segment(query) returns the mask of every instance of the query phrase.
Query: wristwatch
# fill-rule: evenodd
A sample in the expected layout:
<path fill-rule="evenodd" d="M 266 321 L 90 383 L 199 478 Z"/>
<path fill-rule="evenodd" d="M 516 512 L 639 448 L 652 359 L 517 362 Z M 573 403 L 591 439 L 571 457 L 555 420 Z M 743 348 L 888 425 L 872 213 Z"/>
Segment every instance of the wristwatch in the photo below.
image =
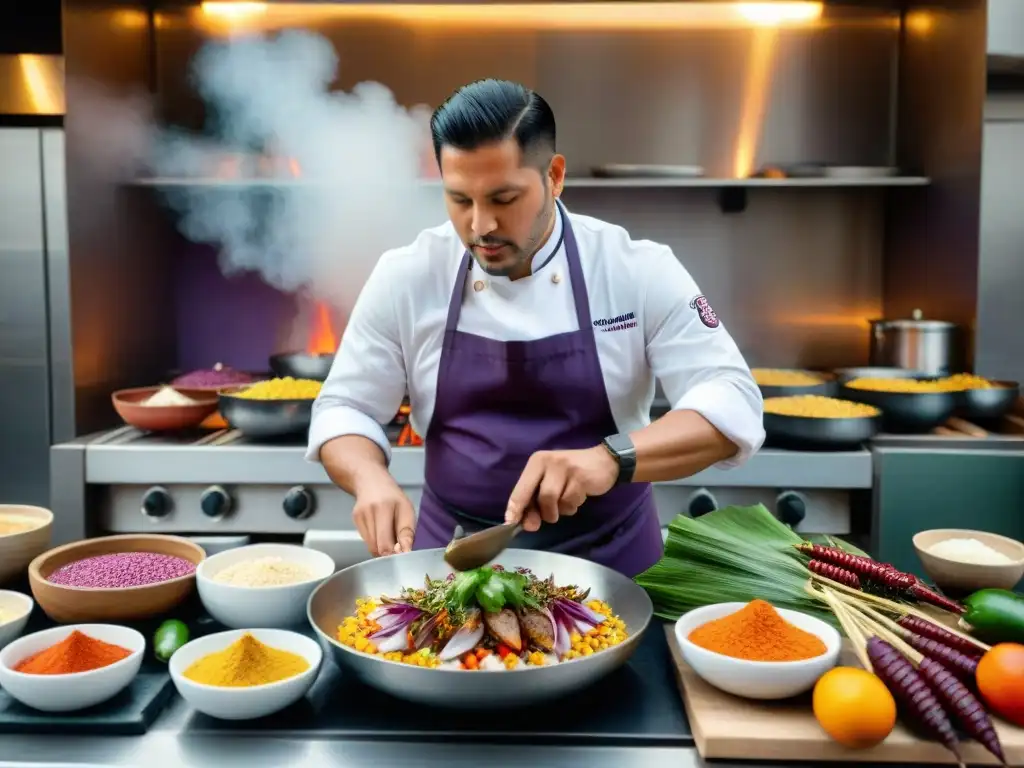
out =
<path fill-rule="evenodd" d="M 631 483 L 637 463 L 635 447 L 628 434 L 620 434 L 605 437 L 602 443 L 616 461 L 618 465 L 619 473 L 616 481 L 616 485 Z"/>

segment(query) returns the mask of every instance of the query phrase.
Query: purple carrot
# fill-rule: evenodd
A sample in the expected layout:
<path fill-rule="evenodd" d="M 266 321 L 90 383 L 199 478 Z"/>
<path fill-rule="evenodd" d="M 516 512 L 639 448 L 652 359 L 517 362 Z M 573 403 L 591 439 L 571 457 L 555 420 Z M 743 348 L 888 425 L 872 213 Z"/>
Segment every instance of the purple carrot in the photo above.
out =
<path fill-rule="evenodd" d="M 965 607 L 958 602 L 949 598 L 939 594 L 916 580 L 908 589 L 908 594 L 920 602 L 932 605 L 947 611 L 960 615 L 964 614 L 966 611 Z"/>
<path fill-rule="evenodd" d="M 940 643 L 973 658 L 979 658 L 984 655 L 985 650 L 971 641 L 947 630 L 938 625 L 915 616 L 907 615 L 900 618 L 897 622 L 901 627 L 913 633 Z"/>
<path fill-rule="evenodd" d="M 836 565 L 822 561 L 814 560 L 810 560 L 807 564 L 808 570 L 815 574 L 836 582 L 854 590 L 861 590 L 861 585 L 859 576 L 853 572 Z"/>
<path fill-rule="evenodd" d="M 956 734 L 949 718 L 929 686 L 910 662 L 891 645 L 877 637 L 871 637 L 867 643 L 867 653 L 875 673 L 886 685 L 895 698 L 902 702 L 912 715 L 957 758 L 959 764 L 963 765 Z"/>
<path fill-rule="evenodd" d="M 930 639 L 909 633 L 905 638 L 908 644 L 923 655 L 941 663 L 963 682 L 973 685 L 978 664 L 978 659 L 966 655 L 954 649 Z"/>
<path fill-rule="evenodd" d="M 918 671 L 938 698 L 945 703 L 947 711 L 957 720 L 966 732 L 996 757 L 1005 766 L 1006 761 L 1001 745 L 993 724 L 981 703 L 973 694 L 952 672 L 937 661 L 925 656 L 918 667 Z"/>

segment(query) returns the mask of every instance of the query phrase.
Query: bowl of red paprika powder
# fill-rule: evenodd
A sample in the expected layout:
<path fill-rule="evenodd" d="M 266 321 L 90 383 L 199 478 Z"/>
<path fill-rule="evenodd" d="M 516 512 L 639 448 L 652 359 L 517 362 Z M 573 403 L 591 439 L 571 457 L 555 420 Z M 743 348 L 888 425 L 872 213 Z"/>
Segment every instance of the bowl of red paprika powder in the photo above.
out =
<path fill-rule="evenodd" d="M 810 690 L 822 675 L 837 664 L 841 648 L 841 636 L 835 628 L 820 619 L 797 611 L 775 608 L 765 601 L 755 600 L 748 603 L 721 603 L 698 608 L 681 617 L 675 625 L 675 638 L 686 664 L 703 680 L 716 688 L 740 697 L 765 700 L 790 698 Z"/>
<path fill-rule="evenodd" d="M 146 646 L 145 638 L 136 630 L 121 626 L 102 624 L 79 624 L 43 630 L 15 640 L 0 651 L 0 685 L 12 698 L 29 707 L 46 712 L 70 712 L 96 705 L 117 695 L 134 680 L 140 669 Z"/>

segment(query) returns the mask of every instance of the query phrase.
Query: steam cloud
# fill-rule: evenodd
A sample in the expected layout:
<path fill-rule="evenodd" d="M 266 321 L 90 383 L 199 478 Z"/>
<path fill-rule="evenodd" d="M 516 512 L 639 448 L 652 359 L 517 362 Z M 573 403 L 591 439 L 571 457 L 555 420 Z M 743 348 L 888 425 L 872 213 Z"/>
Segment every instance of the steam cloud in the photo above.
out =
<path fill-rule="evenodd" d="M 220 248 L 222 272 L 254 271 L 279 290 L 307 292 L 328 302 L 346 316 L 382 251 L 411 242 L 419 231 L 444 220 L 438 191 L 421 183 L 429 108 L 404 109 L 384 85 L 362 82 L 349 93 L 329 91 L 338 69 L 338 58 L 329 40 L 305 31 L 287 31 L 273 38 L 248 37 L 208 43 L 192 61 L 192 84 L 205 103 L 215 140 L 165 129 L 156 133 L 149 171 L 160 177 L 212 177 L 227 152 L 246 153 L 251 167 L 262 150 L 284 159 L 262 173 L 287 179 L 282 183 L 252 184 L 225 182 L 212 187 L 186 186 L 165 190 L 167 203 L 177 212 L 180 232 L 192 242 L 213 244 Z M 288 158 L 298 165 L 302 177 L 293 179 Z M 243 165 L 241 178 L 262 172 Z"/>

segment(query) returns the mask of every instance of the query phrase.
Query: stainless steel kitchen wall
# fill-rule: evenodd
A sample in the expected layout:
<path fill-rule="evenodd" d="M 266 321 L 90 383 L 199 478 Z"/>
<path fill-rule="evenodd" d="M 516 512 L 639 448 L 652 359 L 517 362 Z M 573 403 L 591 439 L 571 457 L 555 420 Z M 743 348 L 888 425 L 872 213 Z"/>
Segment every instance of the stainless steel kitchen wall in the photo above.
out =
<path fill-rule="evenodd" d="M 979 304 L 977 325 L 976 366 L 980 374 L 1006 380 L 1024 381 L 1024 238 L 1024 196 L 1021 191 L 1024 180 L 1024 88 L 1022 92 L 990 94 L 986 107 L 981 188 L 981 227 L 979 261 Z"/>
<path fill-rule="evenodd" d="M 914 309 L 921 309 L 926 317 L 954 321 L 972 332 L 977 306 L 981 132 L 986 73 L 986 0 L 908 2 L 904 17 L 898 80 L 895 150 L 901 162 L 918 169 L 933 180 L 928 189 L 892 191 L 888 196 L 884 268 L 884 309 L 887 317 L 908 317 Z"/>
<path fill-rule="evenodd" d="M 49 310 L 47 277 L 46 218 L 44 202 L 43 151 L 43 131 L 38 128 L 0 128 L 0 420 L 0 499 L 5 503 L 21 503 L 48 506 L 49 452 L 51 437 Z"/>

